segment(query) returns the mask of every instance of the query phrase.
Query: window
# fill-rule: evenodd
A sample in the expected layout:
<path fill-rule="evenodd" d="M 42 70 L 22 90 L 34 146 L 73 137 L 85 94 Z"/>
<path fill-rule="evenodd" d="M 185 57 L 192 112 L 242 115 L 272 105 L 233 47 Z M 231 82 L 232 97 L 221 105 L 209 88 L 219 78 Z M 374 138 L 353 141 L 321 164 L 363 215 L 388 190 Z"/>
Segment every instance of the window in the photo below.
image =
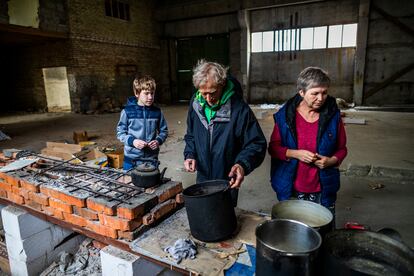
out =
<path fill-rule="evenodd" d="M 260 32 L 255 32 L 251 34 L 252 52 L 275 52 L 299 50 L 322 49 L 331 48 L 352 47 L 356 47 L 357 23 L 352 24 L 337 25 L 290 29 Z"/>
<path fill-rule="evenodd" d="M 121 2 L 117 0 L 105 0 L 105 12 L 106 16 L 109 16 L 129 21 L 130 20 L 129 5 L 129 4 Z"/>

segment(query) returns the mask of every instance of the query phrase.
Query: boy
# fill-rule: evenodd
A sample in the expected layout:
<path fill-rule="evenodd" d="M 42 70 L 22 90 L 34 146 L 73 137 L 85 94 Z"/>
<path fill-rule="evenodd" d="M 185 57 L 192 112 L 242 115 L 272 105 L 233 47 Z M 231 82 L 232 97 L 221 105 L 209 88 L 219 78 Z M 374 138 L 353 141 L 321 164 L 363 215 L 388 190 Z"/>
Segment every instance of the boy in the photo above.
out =
<path fill-rule="evenodd" d="M 126 106 L 121 112 L 120 119 L 117 126 L 117 137 L 124 145 L 124 158 L 123 169 L 128 170 L 142 163 L 142 159 L 151 159 L 158 160 L 159 146 L 164 143 L 168 135 L 168 131 L 167 124 L 161 110 L 153 105 L 156 87 L 155 80 L 149 76 L 144 76 L 140 78 L 136 77 L 133 82 L 133 90 L 136 97 L 129 97 Z"/>

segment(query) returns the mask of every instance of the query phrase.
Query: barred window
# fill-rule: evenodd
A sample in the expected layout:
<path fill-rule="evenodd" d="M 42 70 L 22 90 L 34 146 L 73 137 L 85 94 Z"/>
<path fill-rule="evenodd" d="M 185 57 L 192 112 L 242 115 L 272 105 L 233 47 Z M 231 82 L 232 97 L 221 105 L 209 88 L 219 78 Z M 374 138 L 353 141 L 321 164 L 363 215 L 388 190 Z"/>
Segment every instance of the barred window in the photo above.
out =
<path fill-rule="evenodd" d="M 357 23 L 351 24 L 324 26 L 289 29 L 271 31 L 257 32 L 253 32 L 251 35 L 251 48 L 253 53 L 262 52 L 277 52 L 288 51 L 305 50 L 318 49 L 333 48 L 356 47 Z"/>
<path fill-rule="evenodd" d="M 105 12 L 106 16 L 114 17 L 120 19 L 129 21 L 130 17 L 129 4 L 116 0 L 105 0 Z"/>

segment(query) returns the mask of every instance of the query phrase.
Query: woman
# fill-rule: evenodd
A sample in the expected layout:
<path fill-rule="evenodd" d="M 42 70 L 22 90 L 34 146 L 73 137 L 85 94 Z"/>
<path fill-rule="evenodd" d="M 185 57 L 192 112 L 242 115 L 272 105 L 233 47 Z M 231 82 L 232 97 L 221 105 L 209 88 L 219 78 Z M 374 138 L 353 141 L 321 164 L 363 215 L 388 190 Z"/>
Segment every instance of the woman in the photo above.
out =
<path fill-rule="evenodd" d="M 340 186 L 340 176 L 338 167 L 347 154 L 345 129 L 335 99 L 328 95 L 330 80 L 326 72 L 316 67 L 308 67 L 300 73 L 297 82 L 297 94 L 285 103 L 281 109 L 274 116 L 275 124 L 269 145 L 269 152 L 272 158 L 271 179 L 273 189 L 276 191 L 279 201 L 295 198 L 313 201 L 327 207 L 334 213 L 336 194 Z"/>

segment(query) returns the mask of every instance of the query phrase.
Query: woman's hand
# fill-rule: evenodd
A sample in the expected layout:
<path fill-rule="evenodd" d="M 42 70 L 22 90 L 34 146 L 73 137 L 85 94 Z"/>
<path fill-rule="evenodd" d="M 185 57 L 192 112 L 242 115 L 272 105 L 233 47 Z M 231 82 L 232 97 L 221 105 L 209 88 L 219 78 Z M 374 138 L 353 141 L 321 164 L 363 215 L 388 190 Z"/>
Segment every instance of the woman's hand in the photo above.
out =
<path fill-rule="evenodd" d="M 330 157 L 323 156 L 316 153 L 317 159 L 314 163 L 319 169 L 323 169 L 329 167 L 334 166 L 337 164 L 338 160 L 336 156 Z"/>
<path fill-rule="evenodd" d="M 286 152 L 286 157 L 289 158 L 293 158 L 297 159 L 302 162 L 310 164 L 311 163 L 315 162 L 317 159 L 317 154 L 306 150 L 298 150 L 288 149 Z"/>

